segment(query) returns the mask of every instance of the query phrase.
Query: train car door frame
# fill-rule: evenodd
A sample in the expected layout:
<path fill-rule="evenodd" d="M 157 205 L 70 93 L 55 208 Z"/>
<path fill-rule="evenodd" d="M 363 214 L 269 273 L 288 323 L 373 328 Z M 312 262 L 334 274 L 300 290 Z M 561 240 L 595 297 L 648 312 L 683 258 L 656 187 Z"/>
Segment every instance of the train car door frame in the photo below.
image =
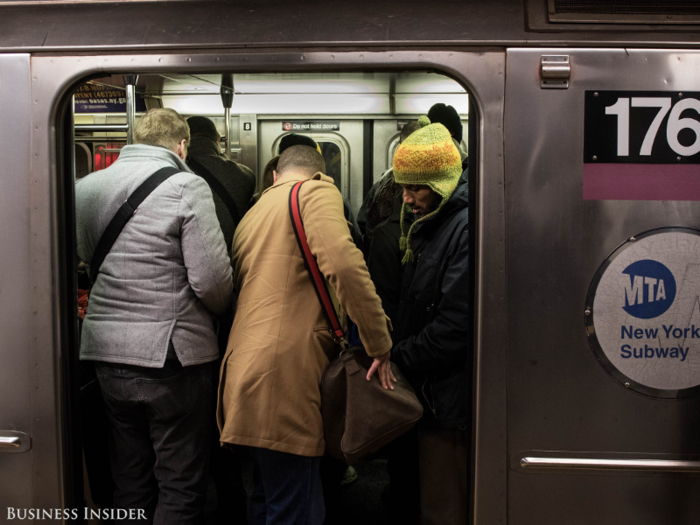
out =
<path fill-rule="evenodd" d="M 73 311 L 75 284 L 64 275 L 73 264 L 74 233 L 66 236 L 66 226 L 75 228 L 70 217 L 67 222 L 60 218 L 74 210 L 72 173 L 63 160 L 66 100 L 78 84 L 106 73 L 200 72 L 241 71 L 249 72 L 284 71 L 315 72 L 353 70 L 435 69 L 465 85 L 474 103 L 472 118 L 478 118 L 478 165 L 472 167 L 478 175 L 478 186 L 473 193 L 476 220 L 474 313 L 475 387 L 473 486 L 473 512 L 475 524 L 505 523 L 506 516 L 506 418 L 505 375 L 506 338 L 502 327 L 506 321 L 505 288 L 503 116 L 505 81 L 505 53 L 503 49 L 427 50 L 403 49 L 310 51 L 302 48 L 284 50 L 185 52 L 56 56 L 32 56 L 31 61 L 31 98 L 30 163 L 25 175 L 31 186 L 30 203 L 31 229 L 30 239 L 31 307 L 25 313 L 32 320 L 32 352 L 42 364 L 24 378 L 32 386 L 36 409 L 43 422 L 40 433 L 34 432 L 33 479 L 42 492 L 34 495 L 35 507 L 58 507 L 76 504 L 69 488 L 81 480 L 80 459 L 68 449 L 73 440 L 65 397 L 70 395 L 69 376 L 60 372 L 70 360 L 77 330 Z"/>

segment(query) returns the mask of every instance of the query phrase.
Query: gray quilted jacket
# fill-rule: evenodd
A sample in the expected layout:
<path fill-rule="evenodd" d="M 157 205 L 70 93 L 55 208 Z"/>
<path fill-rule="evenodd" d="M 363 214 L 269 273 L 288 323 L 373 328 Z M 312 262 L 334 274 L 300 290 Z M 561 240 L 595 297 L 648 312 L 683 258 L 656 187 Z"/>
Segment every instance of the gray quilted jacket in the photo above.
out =
<path fill-rule="evenodd" d="M 122 232 L 102 265 L 91 292 L 87 315 L 83 323 L 80 352 L 80 359 L 162 368 L 171 342 L 178 359 L 185 366 L 214 361 L 218 356 L 214 316 L 222 313 L 228 305 L 232 294 L 232 283 L 230 261 L 216 214 L 211 191 L 203 179 L 193 174 L 177 155 L 163 147 L 139 144 L 124 147 L 117 161 L 106 169 L 90 174 L 76 184 L 78 257 L 89 264 L 97 244 L 108 223 L 133 191 L 152 174 L 162 167 L 173 166 L 183 170 L 165 181 L 146 198 Z"/>

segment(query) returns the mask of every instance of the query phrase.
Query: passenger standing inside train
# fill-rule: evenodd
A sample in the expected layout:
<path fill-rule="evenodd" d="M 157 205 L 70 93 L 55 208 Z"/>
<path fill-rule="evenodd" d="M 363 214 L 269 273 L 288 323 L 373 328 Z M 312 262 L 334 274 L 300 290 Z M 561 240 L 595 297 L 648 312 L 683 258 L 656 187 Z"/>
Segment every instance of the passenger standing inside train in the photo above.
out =
<path fill-rule="evenodd" d="M 225 158 L 221 153 L 220 142 L 221 137 L 213 121 L 205 117 L 194 116 L 187 119 L 192 141 L 188 148 L 187 164 L 194 173 L 204 178 L 212 191 L 218 220 L 223 233 L 229 255 L 235 230 L 241 219 L 250 208 L 256 184 L 255 175 L 248 167 Z M 243 525 L 247 520 L 247 497 L 241 475 L 241 458 L 230 450 L 221 448 L 215 418 L 212 418 L 212 446 L 210 460 L 210 472 L 216 488 L 216 515 L 221 521 Z M 218 370 L 225 351 L 233 319 L 233 312 L 230 308 L 219 319 L 218 336 L 220 357 L 214 370 L 214 384 L 218 385 Z M 216 395 L 211 400 L 216 405 Z"/>
<path fill-rule="evenodd" d="M 341 487 L 357 480 L 358 475 L 354 468 L 337 459 L 325 456 L 321 464 L 321 471 L 326 513 L 326 524 L 335 524 L 339 519 L 341 500 Z M 304 145 L 314 148 L 323 156 L 321 146 L 313 139 L 305 135 L 291 133 L 286 135 L 280 140 L 279 149 L 280 156 L 287 149 L 296 145 Z M 348 202 L 343 198 L 343 213 L 349 224 L 353 241 L 360 250 L 364 250 L 364 240 L 352 210 Z"/>
<path fill-rule="evenodd" d="M 399 218 L 397 212 L 397 199 L 399 203 L 399 212 L 401 207 L 402 197 L 402 188 L 394 181 L 393 168 L 389 168 L 372 187 L 365 198 L 357 216 L 358 223 L 365 241 L 364 246 L 368 257 L 373 241 L 375 228 L 381 223 L 391 218 L 396 220 L 397 225 Z M 402 127 L 399 137 L 399 144 L 403 142 L 408 136 L 420 128 L 418 121 L 410 121 Z M 391 227 L 391 237 L 395 237 L 393 227 Z M 380 292 L 380 296 L 384 300 Z"/>
<path fill-rule="evenodd" d="M 463 139 L 463 126 L 459 115 L 454 107 L 443 103 L 437 103 L 431 107 L 427 115 L 432 123 L 441 123 L 447 128 L 451 135 L 455 146 L 459 152 L 462 164 L 462 170 L 466 170 L 468 162 L 467 152 L 463 149 L 461 144 Z"/>
<path fill-rule="evenodd" d="M 397 342 L 392 349 L 392 358 L 412 383 L 425 408 L 424 415 L 418 427 L 422 525 L 462 525 L 468 522 L 468 462 L 471 413 L 472 371 L 473 350 L 469 301 L 467 179 L 461 168 L 461 159 L 448 131 L 442 124 L 430 124 L 427 118 L 421 116 L 420 123 L 426 125 L 406 139 L 395 154 L 393 166 L 395 180 L 404 188 L 404 202 L 417 218 L 407 229 L 403 222 L 400 245 L 403 252 L 404 271 L 398 317 L 394 321 Z"/>
<path fill-rule="evenodd" d="M 414 219 L 413 213 L 401 213 L 404 207 L 402 186 L 396 182 L 391 167 L 377 184 L 378 188 L 373 202 L 366 201 L 366 238 L 371 240 L 367 262 L 368 268 L 385 312 L 396 323 L 398 318 L 403 274 L 403 252 L 400 248 L 400 240 L 402 229 L 406 231 Z M 391 508 L 392 523 L 407 525 L 420 523 L 420 492 L 418 450 L 418 429 L 415 427 L 385 447 L 385 452 L 388 458 L 387 467 L 389 482 L 382 494 L 382 501 Z M 415 131 L 421 128 L 416 120 L 405 124 L 400 136 L 401 144 Z M 396 343 L 397 332 L 392 332 L 392 337 Z"/>
<path fill-rule="evenodd" d="M 219 354 L 213 316 L 221 314 L 229 303 L 232 292 L 231 267 L 210 189 L 203 179 L 191 173 L 184 161 L 190 136 L 187 121 L 171 109 L 153 109 L 143 116 L 134 132 L 135 144 L 123 147 L 117 161 L 105 170 L 90 174 L 76 184 L 77 230 L 78 256 L 84 261 L 91 261 L 104 229 L 133 191 L 163 167 L 180 170 L 157 186 L 135 211 L 104 260 L 92 288 L 89 307 L 82 329 L 80 360 L 93 362 L 108 412 L 113 441 L 110 451 L 115 486 L 114 507 L 128 509 L 143 509 L 148 520 L 158 525 L 189 525 L 202 523 L 206 490 L 213 405 L 212 364 Z"/>
<path fill-rule="evenodd" d="M 356 322 L 367 353 L 375 358 L 367 379 L 377 371 L 383 387 L 389 387 L 390 376 L 389 357 L 391 342 L 386 319 L 359 250 L 353 244 L 343 212 L 342 198 L 332 179 L 322 174 L 325 164 L 321 155 L 309 146 L 292 146 L 281 154 L 275 173 L 275 182 L 243 219 L 233 239 L 234 284 L 239 293 L 238 306 L 222 370 L 217 414 L 223 443 L 246 447 L 255 463 L 254 493 L 251 501 L 255 523 L 309 525 L 320 525 L 325 517 L 320 475 L 320 462 L 325 450 L 324 433 L 320 407 L 320 379 L 335 351 L 336 347 L 302 258 L 291 222 L 289 208 L 290 191 L 297 182 L 304 181 L 299 193 L 300 208 L 309 246 L 340 305 Z"/>
<path fill-rule="evenodd" d="M 187 163 L 193 172 L 205 178 L 212 191 L 217 214 L 224 236 L 227 248 L 230 249 L 235 229 L 240 220 L 250 208 L 256 184 L 256 177 L 252 170 L 248 167 L 228 159 L 222 155 L 220 145 L 220 135 L 215 125 L 210 119 L 200 116 L 194 116 L 187 119 L 191 136 L 191 140 L 188 150 Z"/>

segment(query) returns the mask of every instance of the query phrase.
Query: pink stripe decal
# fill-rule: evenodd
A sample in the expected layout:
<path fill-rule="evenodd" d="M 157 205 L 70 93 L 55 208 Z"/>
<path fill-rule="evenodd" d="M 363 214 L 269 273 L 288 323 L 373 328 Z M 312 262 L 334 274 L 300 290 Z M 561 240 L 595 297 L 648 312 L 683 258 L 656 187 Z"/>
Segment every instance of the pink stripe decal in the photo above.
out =
<path fill-rule="evenodd" d="M 659 200 L 696 201 L 700 200 L 700 165 L 638 164 L 600 164 L 586 163 L 584 167 L 583 200 Z"/>

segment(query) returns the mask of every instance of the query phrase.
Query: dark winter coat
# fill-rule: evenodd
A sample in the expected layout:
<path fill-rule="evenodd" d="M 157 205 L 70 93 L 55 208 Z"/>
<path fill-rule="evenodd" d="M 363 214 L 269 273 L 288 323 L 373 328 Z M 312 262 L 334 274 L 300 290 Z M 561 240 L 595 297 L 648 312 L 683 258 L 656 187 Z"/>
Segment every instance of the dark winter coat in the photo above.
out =
<path fill-rule="evenodd" d="M 194 159 L 211 172 L 213 176 L 221 182 L 231 196 L 236 206 L 240 218 L 249 210 L 256 183 L 255 175 L 248 167 L 227 159 L 221 154 L 219 146 L 212 140 L 201 135 L 194 135 L 188 148 L 188 156 Z M 216 192 L 212 190 L 217 216 L 219 220 L 229 254 L 231 249 L 233 237 L 236 225 L 224 202 Z"/>
<path fill-rule="evenodd" d="M 472 320 L 469 302 L 470 290 L 468 259 L 468 209 L 467 174 L 465 170 L 455 191 L 436 215 L 414 226 L 411 241 L 415 260 L 404 267 L 399 314 L 394 323 L 397 344 L 393 347 L 392 358 L 411 381 L 425 407 L 424 421 L 443 427 L 458 427 L 470 424 L 471 412 L 473 347 Z"/>
<path fill-rule="evenodd" d="M 399 307 L 403 269 L 402 261 L 403 253 L 400 249 L 399 242 L 401 235 L 401 209 L 403 205 L 403 195 L 397 195 L 394 200 L 394 206 L 391 216 L 376 226 L 373 231 L 373 236 L 367 261 L 368 268 L 378 294 L 382 302 L 382 306 L 387 316 L 391 319 L 392 323 L 396 323 L 399 316 Z M 407 232 L 410 225 L 410 217 L 414 214 L 408 213 L 405 218 L 406 223 L 404 227 Z M 392 332 L 392 339 L 396 342 L 395 336 L 397 332 Z"/>

